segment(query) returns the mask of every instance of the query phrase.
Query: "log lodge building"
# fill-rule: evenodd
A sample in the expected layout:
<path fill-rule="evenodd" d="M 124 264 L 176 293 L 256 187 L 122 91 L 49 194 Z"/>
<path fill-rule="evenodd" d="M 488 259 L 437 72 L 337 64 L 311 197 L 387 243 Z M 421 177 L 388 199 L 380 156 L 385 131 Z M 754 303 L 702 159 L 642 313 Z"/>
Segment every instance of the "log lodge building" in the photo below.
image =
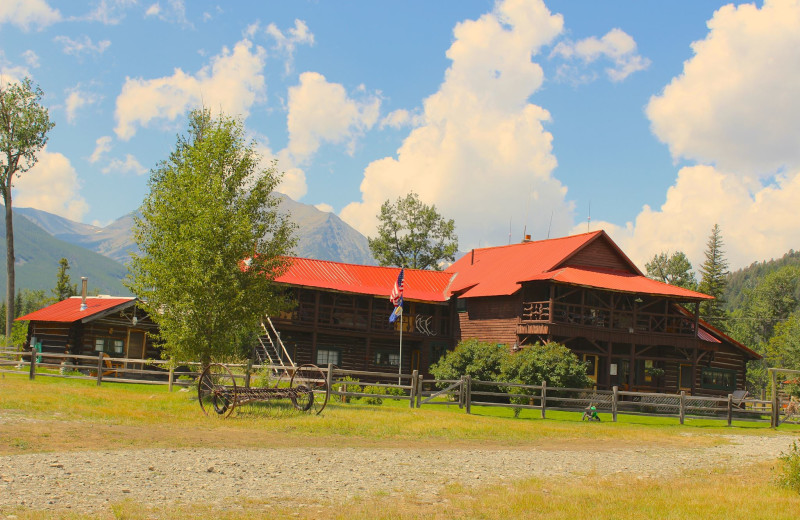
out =
<path fill-rule="evenodd" d="M 684 390 L 693 395 L 724 395 L 745 387 L 746 363 L 761 356 L 699 319 L 699 303 L 712 297 L 649 279 L 634 265 L 603 230 L 573 236 L 479 249 L 469 252 L 443 272 L 405 269 L 404 309 L 400 321 L 388 323 L 393 308 L 388 298 L 400 269 L 292 257 L 288 271 L 275 280 L 293 294 L 297 307 L 272 318 L 264 333 L 276 332 L 295 364 L 335 365 L 349 369 L 397 373 L 401 359 L 398 332 L 403 331 L 402 372 L 418 370 L 428 378 L 430 365 L 461 340 L 472 338 L 505 345 L 511 350 L 534 348 L 537 343 L 555 341 L 564 344 L 587 363 L 587 372 L 600 390 L 616 385 L 627 390 L 671 393 Z M 46 343 L 44 350 L 61 350 L 68 341 L 80 346 L 81 353 L 97 352 L 100 347 L 112 357 L 157 357 L 144 329 L 153 323 L 145 316 L 133 324 L 131 298 L 86 317 L 75 313 L 78 304 L 62 302 L 23 317 L 31 322 L 29 334 Z M 67 317 L 61 318 L 51 309 L 62 304 Z M 54 317 L 71 321 L 53 322 Z"/>

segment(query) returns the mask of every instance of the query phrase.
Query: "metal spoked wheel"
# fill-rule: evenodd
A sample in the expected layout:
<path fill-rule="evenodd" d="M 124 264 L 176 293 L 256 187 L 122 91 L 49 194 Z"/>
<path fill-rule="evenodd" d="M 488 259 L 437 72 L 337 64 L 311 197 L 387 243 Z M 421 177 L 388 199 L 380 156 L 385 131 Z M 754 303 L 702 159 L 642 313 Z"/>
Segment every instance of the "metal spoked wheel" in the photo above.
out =
<path fill-rule="evenodd" d="M 201 373 L 198 383 L 198 399 L 202 410 L 208 416 L 217 416 L 223 418 L 229 416 L 236 406 L 236 382 L 234 376 L 228 368 L 220 364 L 211 364 Z"/>
<path fill-rule="evenodd" d="M 320 368 L 315 365 L 303 365 L 294 370 L 290 384 L 290 388 L 298 388 L 297 405 L 298 409 L 306 410 L 316 414 L 320 414 L 327 404 L 329 396 L 329 390 L 326 375 Z M 306 403 L 307 399 L 311 403 Z"/>

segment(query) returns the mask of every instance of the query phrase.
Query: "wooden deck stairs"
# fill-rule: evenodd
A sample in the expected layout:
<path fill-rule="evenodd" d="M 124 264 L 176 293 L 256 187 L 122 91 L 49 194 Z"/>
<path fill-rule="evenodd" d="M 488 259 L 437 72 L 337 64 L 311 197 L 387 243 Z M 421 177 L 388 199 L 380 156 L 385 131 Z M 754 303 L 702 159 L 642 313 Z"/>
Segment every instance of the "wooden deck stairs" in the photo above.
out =
<path fill-rule="evenodd" d="M 267 364 L 286 368 L 290 367 L 294 369 L 295 365 L 280 337 L 280 333 L 276 329 L 270 318 L 267 315 L 261 323 L 264 334 L 259 336 L 255 351 L 256 357 L 255 361 L 259 364 Z"/>

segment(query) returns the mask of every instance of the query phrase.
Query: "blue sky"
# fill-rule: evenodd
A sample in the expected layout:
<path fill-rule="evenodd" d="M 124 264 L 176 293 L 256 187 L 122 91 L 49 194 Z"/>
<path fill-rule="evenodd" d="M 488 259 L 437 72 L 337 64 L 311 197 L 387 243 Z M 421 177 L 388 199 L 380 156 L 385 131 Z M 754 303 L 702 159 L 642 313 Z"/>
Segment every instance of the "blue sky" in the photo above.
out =
<path fill-rule="evenodd" d="M 297 200 L 334 212 L 365 234 L 373 233 L 380 203 L 413 190 L 457 224 L 461 250 L 521 240 L 524 228 L 536 239 L 604 228 L 639 265 L 660 251 L 684 250 L 698 266 L 712 225 L 719 222 L 732 268 L 780 255 L 800 244 L 796 207 L 800 199 L 800 99 L 800 4 L 793 0 L 775 0 L 753 4 L 704 1 L 647 2 L 558 0 L 355 2 L 220 2 L 161 0 L 105 0 L 85 3 L 49 0 L 5 0 L 0 7 L 0 73 L 6 83 L 27 75 L 42 87 L 55 128 L 36 168 L 17 181 L 14 204 L 46 210 L 79 221 L 103 225 L 137 208 L 147 192 L 148 171 L 167 156 L 185 125 L 187 112 L 200 104 L 241 116 L 266 160 L 276 158 L 285 175 L 281 190 Z"/>

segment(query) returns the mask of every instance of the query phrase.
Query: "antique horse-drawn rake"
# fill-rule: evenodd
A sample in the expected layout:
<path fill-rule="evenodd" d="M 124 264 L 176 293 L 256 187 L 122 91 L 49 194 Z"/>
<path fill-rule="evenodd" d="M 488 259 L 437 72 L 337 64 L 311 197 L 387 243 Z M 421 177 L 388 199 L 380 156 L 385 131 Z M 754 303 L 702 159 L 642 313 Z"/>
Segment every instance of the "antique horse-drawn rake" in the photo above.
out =
<path fill-rule="evenodd" d="M 227 366 L 220 364 L 211 364 L 203 370 L 198 381 L 198 398 L 201 408 L 206 415 L 224 417 L 229 416 L 235 408 L 250 404 L 259 405 L 268 412 L 285 408 L 288 402 L 294 410 L 318 414 L 325 408 L 329 397 L 329 389 L 325 373 L 316 365 L 304 365 L 296 368 L 290 367 L 279 367 L 274 369 L 278 375 L 277 379 L 266 379 L 267 386 L 252 386 L 248 377 L 247 384 L 237 384 L 236 378 Z"/>

